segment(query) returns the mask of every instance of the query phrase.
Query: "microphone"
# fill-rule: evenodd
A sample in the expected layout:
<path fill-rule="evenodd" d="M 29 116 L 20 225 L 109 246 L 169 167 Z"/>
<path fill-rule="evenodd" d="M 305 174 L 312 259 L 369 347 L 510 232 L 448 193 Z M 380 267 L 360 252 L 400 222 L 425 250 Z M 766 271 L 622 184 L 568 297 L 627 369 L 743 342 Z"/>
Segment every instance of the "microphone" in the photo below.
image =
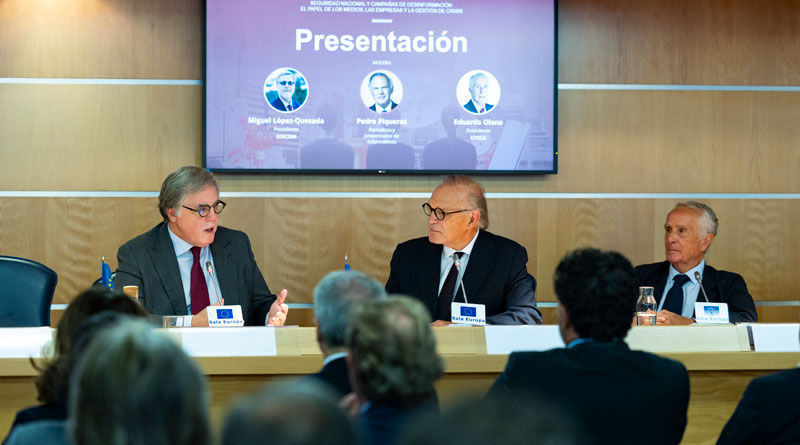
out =
<path fill-rule="evenodd" d="M 457 254 L 454 258 L 454 265 L 457 269 L 461 278 L 459 281 L 460 286 L 464 297 L 465 303 L 469 304 L 468 303 L 466 291 L 463 284 L 463 275 L 460 267 L 461 263 L 460 258 Z M 453 296 L 453 300 L 450 301 L 454 301 L 457 292 L 456 291 Z"/>
<path fill-rule="evenodd" d="M 208 273 L 210 275 L 217 301 L 218 304 L 222 305 L 221 294 L 218 283 L 214 274 L 212 265 L 210 261 L 207 261 L 205 265 Z"/>
<path fill-rule="evenodd" d="M 701 290 L 705 299 L 705 300 L 708 304 L 709 301 L 706 292 L 702 283 L 701 275 L 700 275 L 699 271 L 695 271 L 694 276 L 701 288 Z"/>

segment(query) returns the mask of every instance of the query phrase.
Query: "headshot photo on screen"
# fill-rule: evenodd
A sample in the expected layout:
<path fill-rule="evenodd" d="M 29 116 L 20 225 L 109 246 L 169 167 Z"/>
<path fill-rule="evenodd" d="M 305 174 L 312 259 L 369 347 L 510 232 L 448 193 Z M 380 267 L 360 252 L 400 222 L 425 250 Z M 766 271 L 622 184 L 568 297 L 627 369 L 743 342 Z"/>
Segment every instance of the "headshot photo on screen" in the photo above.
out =
<path fill-rule="evenodd" d="M 298 70 L 283 67 L 275 70 L 269 74 L 264 83 L 264 96 L 266 101 L 274 110 L 285 113 L 291 113 L 301 108 L 305 102 L 308 96 L 308 84 L 304 76 Z"/>
<path fill-rule="evenodd" d="M 384 70 L 370 72 L 362 81 L 361 89 L 360 93 L 362 101 L 367 108 L 376 113 L 384 113 L 393 111 L 402 101 L 403 91 L 402 84 L 399 79 L 394 73 Z"/>
<path fill-rule="evenodd" d="M 500 97 L 500 85 L 496 78 L 490 73 L 484 70 L 472 70 L 463 75 L 459 81 L 456 88 L 456 94 L 459 102 L 466 111 L 473 114 L 484 114 L 489 112 L 499 103 Z"/>

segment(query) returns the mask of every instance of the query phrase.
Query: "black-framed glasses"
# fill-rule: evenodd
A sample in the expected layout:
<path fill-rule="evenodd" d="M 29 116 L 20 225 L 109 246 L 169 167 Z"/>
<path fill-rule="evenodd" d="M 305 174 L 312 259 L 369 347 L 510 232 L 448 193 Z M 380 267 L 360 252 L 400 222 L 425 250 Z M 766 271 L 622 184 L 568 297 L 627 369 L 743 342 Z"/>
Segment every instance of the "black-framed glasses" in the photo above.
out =
<path fill-rule="evenodd" d="M 475 209 L 465 209 L 447 212 L 440 208 L 434 208 L 427 202 L 422 205 L 423 210 L 427 216 L 430 216 L 432 212 L 438 220 L 443 220 L 447 215 L 452 214 L 471 211 Z"/>
<path fill-rule="evenodd" d="M 220 214 L 224 209 L 227 204 L 223 201 L 218 200 L 212 205 L 207 205 L 203 204 L 199 205 L 197 209 L 192 208 L 184 205 L 182 207 L 189 210 L 196 212 L 201 217 L 205 217 L 209 215 L 212 209 L 216 214 Z"/>
<path fill-rule="evenodd" d="M 291 86 L 295 84 L 295 82 L 293 81 L 279 81 L 278 84 L 284 86 Z"/>

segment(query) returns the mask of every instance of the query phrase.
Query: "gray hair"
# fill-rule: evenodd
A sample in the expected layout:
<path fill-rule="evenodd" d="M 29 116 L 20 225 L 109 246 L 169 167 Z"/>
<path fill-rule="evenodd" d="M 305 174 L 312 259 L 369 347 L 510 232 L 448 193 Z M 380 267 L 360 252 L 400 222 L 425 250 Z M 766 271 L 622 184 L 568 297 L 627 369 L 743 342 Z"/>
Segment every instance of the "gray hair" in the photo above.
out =
<path fill-rule="evenodd" d="M 345 343 L 345 332 L 347 327 L 349 312 L 354 303 L 366 300 L 385 299 L 386 295 L 385 289 L 377 281 L 360 272 L 351 270 L 349 271 L 334 271 L 325 276 L 314 288 L 314 313 L 319 325 L 320 333 L 326 345 L 330 347 L 343 347 Z"/>
<path fill-rule="evenodd" d="M 195 364 L 173 340 L 155 330 L 143 320 L 130 320 L 104 330 L 96 335 L 80 358 L 71 381 L 68 413 L 75 443 L 83 445 L 117 444 L 136 445 L 202 445 L 211 443 L 205 378 Z"/>
<path fill-rule="evenodd" d="M 696 201 L 687 201 L 683 202 L 678 202 L 673 210 L 679 208 L 687 208 L 695 210 L 701 213 L 699 224 L 700 235 L 711 234 L 716 236 L 718 227 L 718 219 L 715 213 L 707 204 Z"/>
<path fill-rule="evenodd" d="M 289 70 L 285 70 L 281 72 L 275 77 L 275 82 L 277 82 L 279 78 L 287 75 L 292 77 L 295 82 L 297 79 L 295 73 Z"/>
<path fill-rule="evenodd" d="M 451 175 L 443 177 L 441 185 L 444 185 L 457 187 L 465 189 L 468 206 L 472 209 L 476 209 L 480 211 L 480 217 L 479 226 L 483 229 L 487 229 L 489 225 L 489 217 L 485 193 L 483 186 L 471 177 L 464 175 Z"/>
<path fill-rule="evenodd" d="M 167 176 L 162 185 L 158 201 L 159 210 L 165 222 L 168 221 L 167 209 L 179 209 L 187 195 L 199 192 L 209 186 L 213 185 L 219 194 L 219 188 L 215 176 L 207 170 L 198 167 L 190 166 L 184 166 Z"/>
<path fill-rule="evenodd" d="M 387 300 L 369 301 L 356 305 L 351 311 L 346 337 L 346 342 L 351 354 L 353 381 L 355 392 L 369 400 L 394 400 L 424 395 L 433 390 L 433 382 L 443 374 L 443 361 L 436 351 L 436 340 L 430 326 L 431 320 L 427 309 L 420 301 L 404 296 L 390 296 Z"/>
<path fill-rule="evenodd" d="M 239 399 L 227 416 L 223 430 L 222 445 L 255 445 L 267 442 L 285 445 L 332 445 L 357 443 L 355 429 L 345 414 L 338 406 L 337 397 L 326 384 L 308 379 L 287 384 L 282 382 L 271 386 L 259 393 Z M 302 413 L 287 421 L 287 413 Z"/>
<path fill-rule="evenodd" d="M 371 84 L 372 80 L 377 76 L 382 76 L 386 79 L 388 83 L 388 87 L 393 90 L 393 82 L 391 78 L 386 73 L 382 72 L 379 71 L 372 74 L 369 79 L 368 84 Z"/>
<path fill-rule="evenodd" d="M 469 78 L 469 87 L 470 89 L 474 87 L 475 82 L 477 78 L 481 77 L 487 80 L 488 83 L 488 76 L 483 72 L 479 72 L 474 74 Z"/>

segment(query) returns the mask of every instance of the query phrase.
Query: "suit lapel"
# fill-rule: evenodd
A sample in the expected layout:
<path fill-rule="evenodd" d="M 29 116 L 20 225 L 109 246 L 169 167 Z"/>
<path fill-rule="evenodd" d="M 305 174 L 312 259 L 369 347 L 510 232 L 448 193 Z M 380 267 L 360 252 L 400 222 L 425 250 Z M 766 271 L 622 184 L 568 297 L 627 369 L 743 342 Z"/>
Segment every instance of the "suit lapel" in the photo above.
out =
<path fill-rule="evenodd" d="M 705 264 L 702 276 L 702 284 L 708 296 L 709 302 L 720 302 L 716 276 L 716 270 L 712 267 Z M 702 293 L 702 289 L 698 295 L 698 302 L 704 301 Z"/>
<path fill-rule="evenodd" d="M 182 315 L 187 315 L 187 308 L 184 290 L 178 264 L 173 245 L 168 232 L 167 224 L 163 223 L 158 235 L 156 242 L 151 246 L 150 255 L 158 275 L 166 292 L 167 296 L 173 307 L 175 314 Z"/>
<path fill-rule="evenodd" d="M 226 305 L 240 304 L 237 293 L 235 266 L 233 258 L 233 250 L 230 246 L 230 240 L 220 235 L 219 230 L 214 241 L 210 246 L 211 252 L 216 270 L 217 278 L 221 293 Z"/>
<path fill-rule="evenodd" d="M 423 296 L 422 302 L 428 307 L 431 314 L 435 317 L 436 313 L 438 297 L 438 289 L 440 277 L 442 246 L 428 242 L 425 246 L 423 254 L 418 264 L 418 275 L 421 288 L 419 294 Z"/>
<path fill-rule="evenodd" d="M 494 263 L 495 251 L 493 244 L 489 236 L 485 231 L 481 230 L 471 252 L 463 278 L 464 289 L 467 293 L 467 297 L 474 299 L 478 297 L 477 293 L 480 289 Z M 460 290 L 456 299 L 463 303 L 464 297 Z"/>
<path fill-rule="evenodd" d="M 652 285 L 654 288 L 654 295 L 657 307 L 659 307 L 663 294 L 669 272 L 669 262 L 665 261 L 659 265 L 655 272 L 648 277 L 648 285 Z"/>

